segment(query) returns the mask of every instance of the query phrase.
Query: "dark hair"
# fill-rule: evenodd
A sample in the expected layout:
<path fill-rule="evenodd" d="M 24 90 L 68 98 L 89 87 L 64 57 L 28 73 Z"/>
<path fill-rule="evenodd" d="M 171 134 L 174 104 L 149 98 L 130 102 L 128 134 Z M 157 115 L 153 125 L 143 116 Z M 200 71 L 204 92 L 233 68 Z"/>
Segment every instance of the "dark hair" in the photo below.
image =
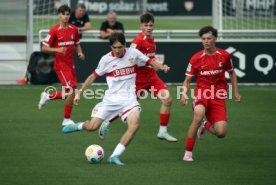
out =
<path fill-rule="evenodd" d="M 198 33 L 201 38 L 202 36 L 202 35 L 206 33 L 211 32 L 213 36 L 217 37 L 217 29 L 213 28 L 215 27 L 209 26 L 204 26 L 206 27 L 202 27 L 199 31 Z"/>
<path fill-rule="evenodd" d="M 154 23 L 154 16 L 150 13 L 144 13 L 146 14 L 142 14 L 140 17 L 140 23 L 147 23 L 151 21 Z"/>
<path fill-rule="evenodd" d="M 125 45 L 126 42 L 125 37 L 123 33 L 112 33 L 109 39 L 110 45 L 112 46 L 115 42 L 119 42 L 123 45 Z"/>
<path fill-rule="evenodd" d="M 81 8 L 86 9 L 86 8 L 85 4 L 81 3 L 77 4 L 76 8 Z"/>
<path fill-rule="evenodd" d="M 57 10 L 58 14 L 60 13 L 64 14 L 63 13 L 67 12 L 71 13 L 71 10 L 69 6 L 67 5 L 62 5 L 58 8 L 58 12 Z"/>

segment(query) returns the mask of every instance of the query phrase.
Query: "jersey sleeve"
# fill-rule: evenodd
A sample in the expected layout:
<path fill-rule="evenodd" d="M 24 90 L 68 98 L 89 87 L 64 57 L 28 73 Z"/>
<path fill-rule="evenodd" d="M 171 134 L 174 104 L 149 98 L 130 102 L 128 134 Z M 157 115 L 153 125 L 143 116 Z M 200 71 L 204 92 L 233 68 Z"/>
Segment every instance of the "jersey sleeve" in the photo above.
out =
<path fill-rule="evenodd" d="M 232 60 L 230 54 L 227 53 L 226 55 L 226 59 L 225 70 L 228 71 L 233 71 L 234 67 L 233 69 L 233 65 Z"/>
<path fill-rule="evenodd" d="M 84 23 L 89 22 L 90 21 L 89 17 L 87 13 L 86 12 L 83 18 Z"/>
<path fill-rule="evenodd" d="M 195 67 L 193 66 L 194 60 L 193 56 L 189 63 L 187 67 L 185 75 L 186 74 L 188 76 L 192 76 L 196 75 L 196 71 L 197 71 Z"/>
<path fill-rule="evenodd" d="M 93 73 L 98 77 L 98 76 L 102 76 L 107 73 L 107 69 L 108 71 L 107 66 L 105 61 L 104 63 L 105 60 L 103 56 L 99 62 L 97 67 Z"/>
<path fill-rule="evenodd" d="M 137 49 L 133 49 L 136 55 L 135 62 L 138 66 L 144 66 L 150 63 L 151 61 L 151 59 L 138 50 Z"/>
<path fill-rule="evenodd" d="M 56 36 L 55 31 L 54 29 L 50 29 L 50 30 L 45 38 L 42 43 L 44 45 L 48 46 L 48 47 L 52 45 L 54 41 Z"/>
<path fill-rule="evenodd" d="M 102 22 L 100 29 L 100 31 L 106 31 L 107 30 L 107 26 L 106 26 L 105 22 Z"/>
<path fill-rule="evenodd" d="M 124 27 L 122 23 L 118 22 L 118 28 L 119 30 L 123 30 L 124 32 Z"/>
<path fill-rule="evenodd" d="M 140 50 L 141 46 L 141 42 L 139 38 L 137 36 L 132 42 L 130 46 L 132 48 Z"/>

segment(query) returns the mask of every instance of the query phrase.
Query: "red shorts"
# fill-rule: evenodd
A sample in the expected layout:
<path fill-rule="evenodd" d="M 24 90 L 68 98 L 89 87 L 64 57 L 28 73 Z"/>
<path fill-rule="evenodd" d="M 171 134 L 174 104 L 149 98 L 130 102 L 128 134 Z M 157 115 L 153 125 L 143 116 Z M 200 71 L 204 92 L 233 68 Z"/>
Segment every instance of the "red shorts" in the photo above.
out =
<path fill-rule="evenodd" d="M 193 108 L 199 104 L 204 106 L 206 110 L 206 111 L 205 115 L 208 121 L 212 124 L 213 124 L 219 121 L 227 121 L 226 102 L 225 104 L 226 100 L 224 99 L 203 99 L 205 98 L 199 99 L 195 98 L 193 102 Z"/>
<path fill-rule="evenodd" d="M 62 86 L 65 86 L 67 88 L 71 87 L 73 88 L 77 87 L 77 79 L 76 75 L 75 70 L 56 70 L 56 73 L 58 77 L 60 82 L 61 82 Z"/>
<path fill-rule="evenodd" d="M 151 93 L 151 94 L 156 95 L 158 94 L 160 90 L 164 90 L 162 89 L 168 90 L 168 89 L 165 83 L 157 76 L 153 78 L 149 81 L 144 83 L 138 82 L 136 82 L 136 93 L 138 97 L 142 95 L 143 94 L 143 90 L 145 90 Z"/>

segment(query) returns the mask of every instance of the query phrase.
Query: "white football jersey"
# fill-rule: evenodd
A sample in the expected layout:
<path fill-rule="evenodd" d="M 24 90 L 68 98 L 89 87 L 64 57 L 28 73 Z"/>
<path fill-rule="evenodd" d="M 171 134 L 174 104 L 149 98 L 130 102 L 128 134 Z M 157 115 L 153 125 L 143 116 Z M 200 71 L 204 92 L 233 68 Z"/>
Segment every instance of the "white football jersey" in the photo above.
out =
<path fill-rule="evenodd" d="M 105 94 L 103 101 L 109 101 L 112 105 L 112 102 L 116 103 L 116 102 L 125 100 L 134 99 L 136 100 L 135 83 L 137 67 L 141 66 L 145 66 L 151 59 L 146 56 L 138 50 L 133 48 L 126 48 L 123 56 L 119 58 L 115 56 L 113 52 L 110 52 L 102 57 L 95 71 L 96 75 L 101 76 L 106 75 L 106 80 L 108 85 L 108 89 Z"/>

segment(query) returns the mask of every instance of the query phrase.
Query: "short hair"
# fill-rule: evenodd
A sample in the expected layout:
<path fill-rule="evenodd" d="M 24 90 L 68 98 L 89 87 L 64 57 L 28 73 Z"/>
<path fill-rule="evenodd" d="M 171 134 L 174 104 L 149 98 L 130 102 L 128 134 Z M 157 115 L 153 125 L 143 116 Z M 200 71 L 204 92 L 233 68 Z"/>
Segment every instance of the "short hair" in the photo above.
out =
<path fill-rule="evenodd" d="M 71 10 L 69 6 L 67 5 L 62 5 L 58 8 L 58 12 L 57 10 L 58 14 L 60 13 L 64 14 L 63 13 L 67 12 L 71 13 Z"/>
<path fill-rule="evenodd" d="M 85 4 L 81 3 L 78 3 L 76 7 L 77 8 L 81 8 L 86 9 L 86 8 Z"/>
<path fill-rule="evenodd" d="M 110 16 L 116 17 L 117 16 L 116 12 L 112 11 L 110 11 L 107 13 L 107 17 Z"/>
<path fill-rule="evenodd" d="M 123 33 L 118 33 L 114 32 L 116 33 L 112 33 L 109 39 L 110 45 L 112 46 L 115 42 L 119 42 L 123 45 L 125 45 L 126 41 L 125 37 Z"/>
<path fill-rule="evenodd" d="M 217 37 L 218 32 L 217 29 L 213 28 L 215 27 L 209 26 L 204 26 L 206 27 L 202 27 L 199 31 L 198 33 L 201 38 L 202 36 L 202 35 L 207 33 L 210 32 L 211 32 L 213 36 Z"/>
<path fill-rule="evenodd" d="M 154 18 L 153 14 L 149 13 L 145 13 L 141 15 L 140 18 L 140 23 L 147 23 L 151 21 L 154 23 Z"/>

